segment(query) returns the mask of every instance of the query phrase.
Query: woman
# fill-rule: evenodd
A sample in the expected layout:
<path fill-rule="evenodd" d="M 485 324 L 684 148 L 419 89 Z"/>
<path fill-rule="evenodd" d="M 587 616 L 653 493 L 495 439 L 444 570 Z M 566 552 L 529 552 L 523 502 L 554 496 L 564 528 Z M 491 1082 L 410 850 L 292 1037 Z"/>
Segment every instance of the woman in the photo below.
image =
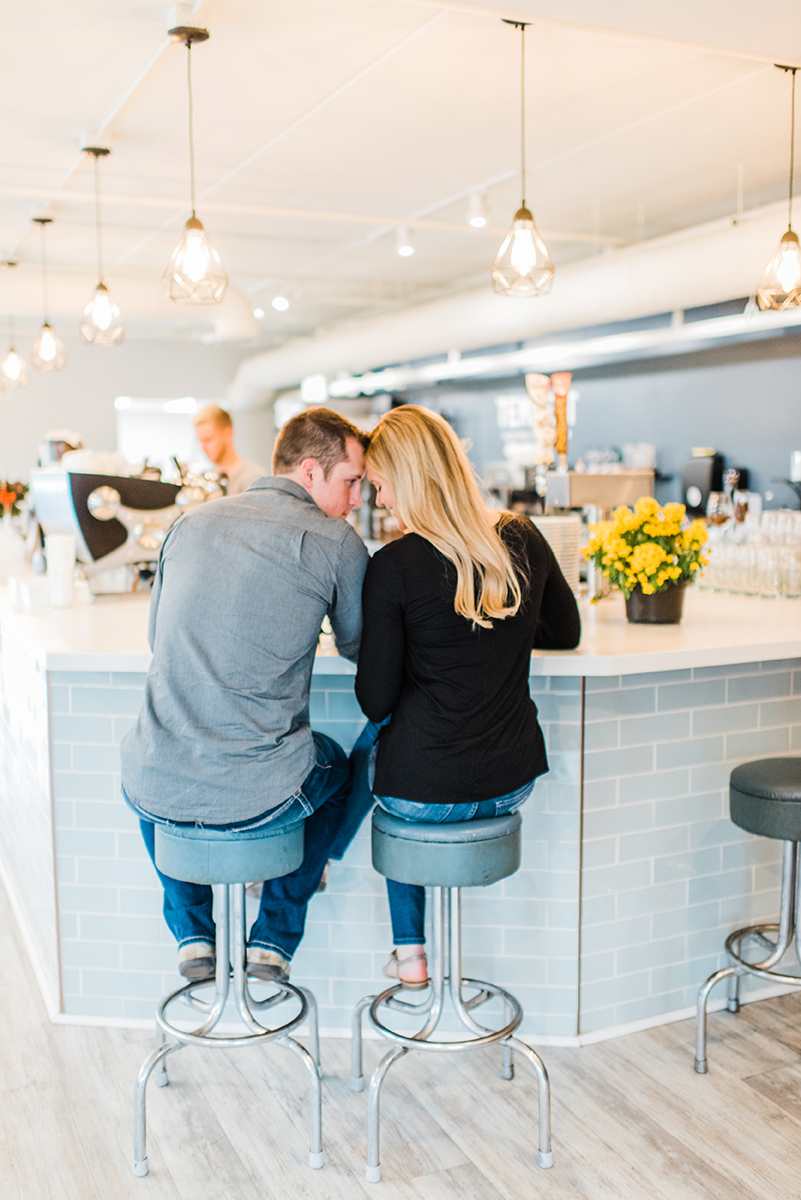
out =
<path fill-rule="evenodd" d="M 528 518 L 486 508 L 467 455 L 449 425 L 438 414 L 407 404 L 383 416 L 367 450 L 367 475 L 377 491 L 377 504 L 390 510 L 405 536 L 380 549 L 368 566 L 363 589 L 363 631 L 356 684 L 358 702 L 371 722 L 389 721 L 379 733 L 373 790 L 382 809 L 405 820 L 443 822 L 496 816 L 516 811 L 529 796 L 536 778 L 548 770 L 545 749 L 528 683 L 531 649 L 573 649 L 581 639 L 577 604 L 546 541 Z M 424 944 L 424 888 L 387 880 L 395 947 L 384 973 L 410 989 L 424 988 L 428 980 Z"/>

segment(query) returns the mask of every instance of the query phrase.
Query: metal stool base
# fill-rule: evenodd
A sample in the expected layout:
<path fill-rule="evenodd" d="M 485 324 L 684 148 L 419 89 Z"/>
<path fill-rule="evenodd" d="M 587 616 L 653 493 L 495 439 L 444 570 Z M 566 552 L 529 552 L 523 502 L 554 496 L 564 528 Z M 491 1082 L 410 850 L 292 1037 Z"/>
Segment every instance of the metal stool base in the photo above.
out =
<path fill-rule="evenodd" d="M 169 994 L 160 1002 L 156 1012 L 156 1045 L 140 1068 L 134 1091 L 134 1176 L 148 1175 L 146 1144 L 146 1090 L 149 1079 L 157 1068 L 156 1085 L 162 1087 L 170 1083 L 165 1064 L 167 1056 L 188 1044 L 216 1048 L 232 1048 L 270 1042 L 286 1047 L 300 1057 L 309 1072 L 310 1086 L 310 1139 L 309 1166 L 316 1170 L 323 1166 L 321 1119 L 321 1074 L 316 1000 L 311 992 L 288 983 L 276 985 L 276 993 L 258 1001 L 249 992 L 246 971 L 244 884 L 215 885 L 216 950 L 217 962 L 215 979 L 185 985 Z M 301 1006 L 297 1016 L 279 1026 L 270 1029 L 258 1021 L 255 1015 L 283 1002 L 289 997 L 295 997 Z M 167 1016 L 167 1009 L 179 999 L 206 1016 L 200 1027 L 190 1031 L 179 1029 Z M 229 1036 L 212 1034 L 224 1012 L 230 991 L 233 996 L 238 1014 L 246 1031 L 240 1035 Z M 310 1025 L 310 1051 L 290 1036 L 308 1016 Z M 210 986 L 215 989 L 212 1001 L 201 1000 L 194 993 Z M 229 916 L 232 910 L 233 939 L 229 939 Z M 232 945 L 229 964 L 229 941 Z"/>
<path fill-rule="evenodd" d="M 725 978 L 729 980 L 727 1010 L 735 1014 L 740 1011 L 739 983 L 741 976 L 750 975 L 769 982 L 801 987 L 801 977 L 771 969 L 780 963 L 790 948 L 795 935 L 796 954 L 801 963 L 801 930 L 798 918 L 799 843 L 787 840 L 783 844 L 783 865 L 779 922 L 747 926 L 733 932 L 724 943 L 729 965 L 713 973 L 700 988 L 697 1001 L 695 1070 L 699 1075 L 709 1072 L 706 1054 L 707 1030 L 707 1005 L 712 989 Z M 756 962 L 749 962 L 743 956 L 743 943 L 749 939 L 769 951 L 768 956 Z M 767 934 L 775 934 L 775 941 L 770 938 Z"/>
<path fill-rule="evenodd" d="M 365 1011 L 371 1026 L 384 1038 L 394 1043 L 371 1076 L 368 1094 L 368 1159 L 365 1177 L 371 1183 L 380 1182 L 379 1137 L 380 1090 L 390 1067 L 412 1049 L 444 1053 L 465 1051 L 499 1042 L 503 1050 L 501 1077 L 510 1081 L 514 1074 L 512 1047 L 523 1054 L 537 1074 L 539 1097 L 539 1140 L 538 1165 L 545 1170 L 553 1164 L 550 1136 L 550 1088 L 546 1067 L 534 1050 L 514 1035 L 522 1020 L 523 1010 L 516 998 L 497 985 L 461 977 L 461 947 L 460 888 L 434 887 L 433 892 L 433 929 L 429 997 L 420 1005 L 397 999 L 397 993 L 404 990 L 400 983 L 385 989 L 380 995 L 364 997 L 355 1008 L 353 1018 L 351 1089 L 360 1092 L 364 1087 L 362 1064 L 362 1017 Z M 416 1034 L 409 1036 L 397 1032 L 386 1025 L 379 1014 L 381 1007 L 410 1014 L 428 1015 L 424 1025 Z M 433 1037 L 443 1015 L 446 987 L 453 1008 L 462 1025 L 472 1036 L 466 1039 L 444 1040 Z M 501 998 L 506 1011 L 506 1024 L 499 1030 L 487 1029 L 472 1018 L 471 1012 L 493 998 Z M 462 994 L 462 988 L 476 989 L 475 994 L 467 999 Z"/>

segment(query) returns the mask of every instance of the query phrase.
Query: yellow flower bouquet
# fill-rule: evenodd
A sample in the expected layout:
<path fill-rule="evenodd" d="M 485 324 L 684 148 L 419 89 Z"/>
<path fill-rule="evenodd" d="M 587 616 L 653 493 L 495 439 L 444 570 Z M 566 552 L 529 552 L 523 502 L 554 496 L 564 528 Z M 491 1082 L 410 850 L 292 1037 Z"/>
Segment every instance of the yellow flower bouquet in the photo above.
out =
<path fill-rule="evenodd" d="M 653 497 L 643 497 L 637 501 L 633 511 L 627 507 L 616 508 L 612 520 L 592 525 L 590 541 L 582 551 L 583 556 L 600 569 L 608 585 L 592 599 L 594 603 L 614 589 L 620 590 L 628 600 L 637 590 L 646 597 L 678 587 L 683 588 L 708 563 L 708 557 L 701 551 L 708 539 L 704 521 L 695 520 L 684 530 L 685 507 L 677 503 L 668 503 L 662 508 Z"/>

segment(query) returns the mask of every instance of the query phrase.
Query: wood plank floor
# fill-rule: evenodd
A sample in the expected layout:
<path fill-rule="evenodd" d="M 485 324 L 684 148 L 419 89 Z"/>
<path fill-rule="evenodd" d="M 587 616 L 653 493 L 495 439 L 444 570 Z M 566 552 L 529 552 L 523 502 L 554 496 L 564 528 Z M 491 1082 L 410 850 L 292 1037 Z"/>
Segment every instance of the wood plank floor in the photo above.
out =
<path fill-rule="evenodd" d="M 312 1173 L 307 1166 L 307 1079 L 301 1062 L 280 1047 L 212 1053 L 188 1048 L 170 1060 L 171 1085 L 149 1090 L 149 1176 L 140 1180 L 131 1174 L 132 1082 L 152 1040 L 147 1032 L 50 1025 L 5 898 L 0 895 L 0 1194 L 5 1200 L 348 1200 L 607 1200 L 801 1200 L 801 993 L 748 1006 L 737 1017 L 721 1013 L 710 1018 L 710 1075 L 698 1078 L 692 1071 L 693 1024 L 685 1022 L 576 1050 L 548 1048 L 542 1052 L 552 1078 L 555 1166 L 545 1173 L 536 1168 L 536 1084 L 527 1066 L 518 1060 L 514 1082 L 500 1080 L 497 1050 L 459 1056 L 409 1055 L 393 1068 L 383 1091 L 381 1185 L 364 1182 L 366 1095 L 349 1091 L 349 1045 L 333 1039 L 324 1043 L 324 1170 Z M 365 1067 L 372 1070 L 381 1047 L 372 1041 L 365 1045 Z"/>

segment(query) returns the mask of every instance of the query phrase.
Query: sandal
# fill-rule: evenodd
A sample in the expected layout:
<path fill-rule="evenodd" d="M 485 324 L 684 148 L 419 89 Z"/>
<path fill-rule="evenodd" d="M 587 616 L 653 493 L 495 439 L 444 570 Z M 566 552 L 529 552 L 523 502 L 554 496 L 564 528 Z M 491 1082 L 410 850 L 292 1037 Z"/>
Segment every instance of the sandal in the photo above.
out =
<path fill-rule="evenodd" d="M 426 961 L 426 953 L 415 953 L 399 959 L 397 951 L 393 949 L 389 962 L 383 966 L 383 973 L 387 978 L 396 980 L 401 983 L 404 989 L 413 991 L 422 990 L 428 987 L 430 982 L 428 978 L 418 981 L 408 981 L 403 978 L 400 972 L 404 965 L 420 960 Z"/>

